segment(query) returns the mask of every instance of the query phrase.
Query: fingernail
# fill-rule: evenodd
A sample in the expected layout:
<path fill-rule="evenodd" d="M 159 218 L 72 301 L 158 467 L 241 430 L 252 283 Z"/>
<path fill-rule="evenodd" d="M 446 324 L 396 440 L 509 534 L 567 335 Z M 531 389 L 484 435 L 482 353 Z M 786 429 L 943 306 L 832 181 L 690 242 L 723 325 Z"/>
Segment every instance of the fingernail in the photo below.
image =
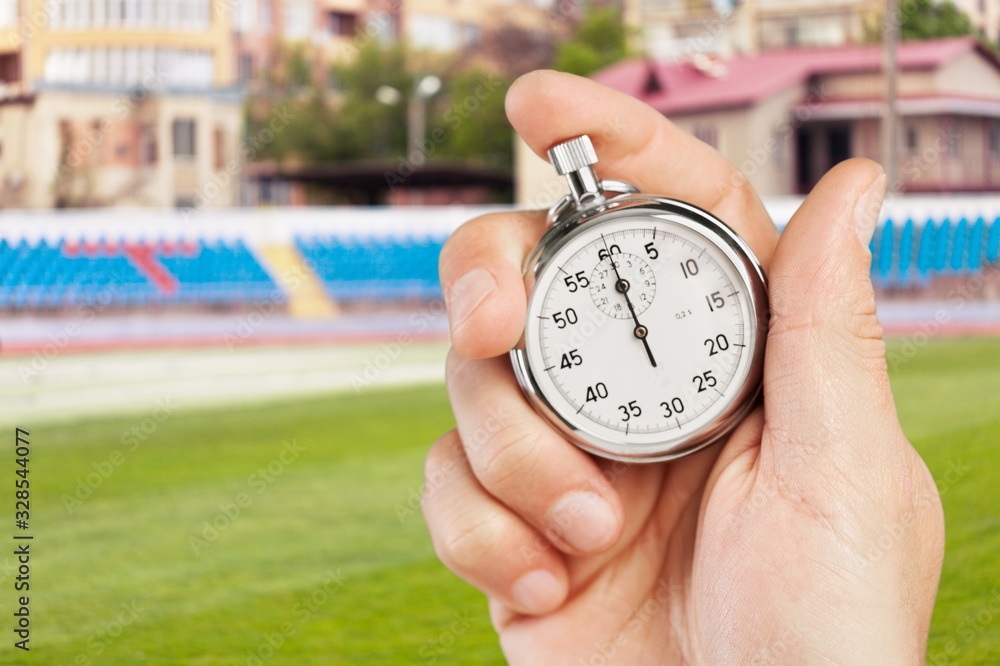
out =
<path fill-rule="evenodd" d="M 572 547 L 582 552 L 600 551 L 611 543 L 618 531 L 618 518 L 609 503 L 602 497 L 592 492 L 584 491 L 573 491 L 564 495 L 554 506 L 549 515 L 550 523 L 555 531 Z"/>
<path fill-rule="evenodd" d="M 529 572 L 521 576 L 514 584 L 511 589 L 513 600 L 524 612 L 540 614 L 554 609 L 562 602 L 563 594 L 563 586 L 553 574 L 546 570 L 538 569 Z"/>
<path fill-rule="evenodd" d="M 854 213 L 856 230 L 858 236 L 864 248 L 868 250 L 878 220 L 886 190 L 886 173 L 881 173 L 862 194 L 857 201 Z"/>
<path fill-rule="evenodd" d="M 490 272 L 484 269 L 476 268 L 467 273 L 454 283 L 448 295 L 448 306 L 450 326 L 453 331 L 462 324 L 471 314 L 498 286 L 496 280 Z"/>

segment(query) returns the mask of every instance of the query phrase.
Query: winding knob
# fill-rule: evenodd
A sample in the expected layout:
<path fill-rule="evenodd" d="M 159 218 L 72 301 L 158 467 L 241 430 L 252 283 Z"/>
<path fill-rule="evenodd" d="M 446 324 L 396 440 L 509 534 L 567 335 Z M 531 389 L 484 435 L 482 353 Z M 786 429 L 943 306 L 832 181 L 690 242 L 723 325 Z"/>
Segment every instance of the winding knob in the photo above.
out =
<path fill-rule="evenodd" d="M 598 162 L 597 155 L 590 138 L 586 135 L 580 136 L 558 144 L 549 149 L 548 154 L 549 160 L 559 175 L 567 175 L 581 170 Z"/>

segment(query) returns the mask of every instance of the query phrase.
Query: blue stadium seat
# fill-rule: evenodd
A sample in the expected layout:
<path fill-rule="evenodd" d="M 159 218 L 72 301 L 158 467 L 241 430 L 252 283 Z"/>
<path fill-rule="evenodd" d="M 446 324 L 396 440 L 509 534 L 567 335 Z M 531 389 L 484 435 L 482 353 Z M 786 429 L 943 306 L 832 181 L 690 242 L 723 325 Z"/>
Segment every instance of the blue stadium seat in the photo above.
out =
<path fill-rule="evenodd" d="M 331 237 L 299 237 L 295 239 L 296 247 L 311 266 L 332 298 L 346 302 L 372 301 L 425 300 L 440 297 L 441 293 L 437 275 L 437 264 L 444 239 L 417 241 L 410 239 L 339 239 Z"/>
<path fill-rule="evenodd" d="M 914 258 L 914 221 L 909 217 L 903 226 L 900 236 L 898 258 L 897 279 L 900 285 L 906 286 L 913 282 L 910 273 L 911 266 Z"/>
<path fill-rule="evenodd" d="M 965 272 L 969 229 L 967 219 L 963 216 L 957 225 L 953 237 L 949 254 L 950 258 L 950 263 L 949 267 L 952 272 L 959 273 Z"/>
<path fill-rule="evenodd" d="M 986 258 L 989 263 L 996 263 L 1000 254 L 1000 215 L 993 220 L 990 227 L 986 251 Z"/>
<path fill-rule="evenodd" d="M 936 232 L 936 241 L 932 263 L 932 268 L 937 272 L 946 272 L 948 265 L 948 252 L 950 248 L 950 241 L 952 236 L 950 219 L 946 217 L 939 226 Z"/>
<path fill-rule="evenodd" d="M 982 269 L 984 230 L 985 225 L 983 217 L 979 216 L 972 226 L 969 238 L 967 270 L 972 274 L 978 273 Z"/>

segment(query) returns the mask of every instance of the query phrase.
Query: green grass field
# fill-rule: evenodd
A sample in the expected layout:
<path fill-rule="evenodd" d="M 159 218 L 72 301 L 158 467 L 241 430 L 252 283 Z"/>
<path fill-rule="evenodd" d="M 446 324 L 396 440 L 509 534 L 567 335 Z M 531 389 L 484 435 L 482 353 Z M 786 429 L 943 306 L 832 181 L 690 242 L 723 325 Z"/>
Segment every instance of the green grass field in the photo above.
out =
<path fill-rule="evenodd" d="M 416 503 L 426 446 L 453 423 L 443 387 L 431 387 L 281 402 L 267 406 L 179 412 L 154 425 L 138 416 L 32 426 L 32 652 L 15 654 L 11 647 L 12 563 L 8 547 L 0 555 L 0 608 L 4 616 L 0 663 L 73 664 L 502 664 L 482 597 L 449 574 L 435 559 Z M 948 534 L 947 558 L 933 626 L 929 656 L 931 664 L 995 664 L 1000 647 L 1000 603 L 989 606 L 992 593 L 1000 594 L 1000 340 L 936 341 L 894 368 L 893 380 L 905 429 L 943 485 Z M 0 474 L 14 476 L 12 455 L 5 455 Z M 902 359 L 906 350 L 896 341 L 889 348 Z M 144 441 L 128 432 L 136 426 Z"/>

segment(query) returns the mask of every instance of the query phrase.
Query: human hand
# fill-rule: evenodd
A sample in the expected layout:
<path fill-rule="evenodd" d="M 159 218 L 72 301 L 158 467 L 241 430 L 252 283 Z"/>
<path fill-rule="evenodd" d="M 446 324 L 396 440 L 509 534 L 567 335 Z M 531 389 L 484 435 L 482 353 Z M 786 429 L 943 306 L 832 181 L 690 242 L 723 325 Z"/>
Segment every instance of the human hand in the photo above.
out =
<path fill-rule="evenodd" d="M 943 518 L 938 493 L 927 469 L 900 429 L 888 380 L 881 329 L 876 317 L 867 250 L 884 193 L 885 176 L 874 162 L 852 159 L 829 172 L 795 214 L 780 238 L 753 189 L 729 162 L 640 102 L 583 78 L 539 71 L 521 78 L 508 93 L 507 114 L 518 132 L 539 155 L 560 140 L 588 133 L 598 148 L 598 176 L 630 181 L 644 192 L 674 196 L 708 210 L 735 228 L 756 252 L 769 276 L 771 315 L 764 369 L 763 403 L 723 443 L 671 463 L 631 465 L 594 458 L 570 444 L 530 408 L 516 383 L 507 354 L 523 333 L 526 302 L 521 266 L 545 229 L 544 214 L 500 213 L 473 220 L 454 233 L 441 254 L 441 278 L 448 300 L 453 345 L 446 374 L 457 427 L 434 444 L 427 458 L 424 511 L 437 554 L 452 571 L 485 592 L 504 653 L 513 664 L 727 664 L 760 663 L 922 664 L 943 555 Z"/>

